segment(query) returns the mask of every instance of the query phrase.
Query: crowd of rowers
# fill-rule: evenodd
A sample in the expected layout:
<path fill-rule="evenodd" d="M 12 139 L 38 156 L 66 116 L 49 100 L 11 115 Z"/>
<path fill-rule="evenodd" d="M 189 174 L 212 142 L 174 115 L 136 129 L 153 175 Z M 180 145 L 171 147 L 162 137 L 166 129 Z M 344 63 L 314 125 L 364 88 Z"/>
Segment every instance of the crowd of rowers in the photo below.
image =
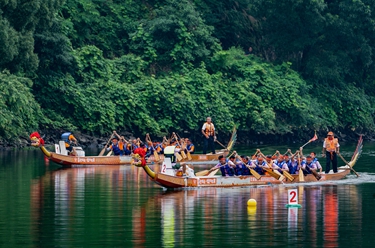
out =
<path fill-rule="evenodd" d="M 178 139 L 176 134 L 173 134 L 173 138 L 168 139 L 164 137 L 162 142 L 155 142 L 157 141 L 152 142 L 149 136 L 150 135 L 146 135 L 146 141 L 142 142 L 139 138 L 131 141 L 127 141 L 124 137 L 119 135 L 114 131 L 114 135 L 111 139 L 112 143 L 108 146 L 106 146 L 107 151 L 112 151 L 114 155 L 129 155 L 133 154 L 135 150 L 139 148 L 144 150 L 146 158 L 150 156 L 156 152 L 158 154 L 164 154 L 164 150 L 169 146 L 174 147 L 177 152 L 183 152 L 193 154 L 195 151 L 195 147 L 191 140 L 187 138 L 181 138 L 180 136 Z"/>
<path fill-rule="evenodd" d="M 315 171 L 321 173 L 322 171 L 322 167 L 317 158 L 315 152 L 311 152 L 308 156 L 304 157 L 298 150 L 295 154 L 291 154 L 290 150 L 288 150 L 287 154 L 281 154 L 277 151 L 273 156 L 270 155 L 266 156 L 257 149 L 257 153 L 250 158 L 250 157 L 243 155 L 240 156 L 235 153 L 227 159 L 222 155 L 219 156 L 219 163 L 209 170 L 212 171 L 218 169 L 220 169 L 222 176 L 244 176 L 251 175 L 251 169 L 256 171 L 259 175 L 263 175 L 267 174 L 267 169 L 271 169 L 276 170 L 281 173 L 285 171 L 291 174 L 298 174 L 301 168 L 304 174 L 311 174 Z"/>

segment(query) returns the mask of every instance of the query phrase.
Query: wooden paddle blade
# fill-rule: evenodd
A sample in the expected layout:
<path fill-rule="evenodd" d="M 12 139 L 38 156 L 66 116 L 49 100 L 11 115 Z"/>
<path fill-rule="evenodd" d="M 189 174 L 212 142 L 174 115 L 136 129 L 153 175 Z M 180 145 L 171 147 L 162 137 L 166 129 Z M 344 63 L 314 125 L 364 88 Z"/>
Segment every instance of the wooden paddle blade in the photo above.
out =
<path fill-rule="evenodd" d="M 321 175 L 320 175 L 316 172 L 317 171 L 311 170 L 312 173 L 317 180 L 320 180 L 321 179 Z"/>
<path fill-rule="evenodd" d="M 159 155 L 156 150 L 155 150 L 153 154 L 154 154 L 154 158 L 155 162 L 158 162 L 160 159 Z"/>
<path fill-rule="evenodd" d="M 294 179 L 294 178 L 289 172 L 285 171 L 283 171 L 283 174 L 289 181 L 293 181 Z"/>
<path fill-rule="evenodd" d="M 175 154 L 178 161 L 181 161 L 183 159 L 182 156 L 178 153 Z"/>
<path fill-rule="evenodd" d="M 280 176 L 281 175 L 279 175 L 273 171 L 273 170 L 268 168 L 264 168 L 264 170 L 266 170 L 268 174 L 278 180 L 279 180 Z"/>
<path fill-rule="evenodd" d="M 258 173 L 253 169 L 250 168 L 250 172 L 258 181 L 261 177 L 262 176 L 258 174 L 260 173 Z"/>
<path fill-rule="evenodd" d="M 187 152 L 187 154 L 188 160 L 192 160 L 192 156 L 191 156 L 190 152 Z"/>
<path fill-rule="evenodd" d="M 217 173 L 219 169 L 216 169 L 214 170 L 207 175 L 208 176 L 213 176 Z"/>
<path fill-rule="evenodd" d="M 209 172 L 209 170 L 205 170 L 195 173 L 196 176 L 206 176 Z"/>
<path fill-rule="evenodd" d="M 303 172 L 301 168 L 299 170 L 299 180 L 300 182 L 304 182 L 305 181 Z"/>
<path fill-rule="evenodd" d="M 187 158 L 187 156 L 185 152 L 183 151 L 181 151 L 182 158 L 185 159 Z"/>
<path fill-rule="evenodd" d="M 103 156 L 106 150 L 106 147 L 104 147 L 101 151 L 98 156 Z"/>
<path fill-rule="evenodd" d="M 105 156 L 111 156 L 112 155 L 112 151 L 109 151 L 107 155 Z"/>

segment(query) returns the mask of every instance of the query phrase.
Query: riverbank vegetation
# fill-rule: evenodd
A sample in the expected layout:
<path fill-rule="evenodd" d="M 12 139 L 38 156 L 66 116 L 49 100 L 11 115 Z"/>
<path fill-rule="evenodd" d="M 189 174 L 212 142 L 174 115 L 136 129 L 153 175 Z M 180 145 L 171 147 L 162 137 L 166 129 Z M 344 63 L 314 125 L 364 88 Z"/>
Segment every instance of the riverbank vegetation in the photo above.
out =
<path fill-rule="evenodd" d="M 375 70 L 374 66 L 375 30 L 375 6 L 372 1 L 360 0 L 307 1 L 237 0 L 218 1 L 208 0 L 186 0 L 120 1 L 82 0 L 20 1 L 2 1 L 0 8 L 0 140 L 11 141 L 34 130 L 78 130 L 93 135 L 104 135 L 116 130 L 125 130 L 141 136 L 147 133 L 160 137 L 171 131 L 198 131 L 207 116 L 211 116 L 218 129 L 228 133 L 235 123 L 242 132 L 253 134 L 302 136 L 313 131 L 339 130 L 345 133 L 354 131 L 372 133 L 374 129 Z"/>

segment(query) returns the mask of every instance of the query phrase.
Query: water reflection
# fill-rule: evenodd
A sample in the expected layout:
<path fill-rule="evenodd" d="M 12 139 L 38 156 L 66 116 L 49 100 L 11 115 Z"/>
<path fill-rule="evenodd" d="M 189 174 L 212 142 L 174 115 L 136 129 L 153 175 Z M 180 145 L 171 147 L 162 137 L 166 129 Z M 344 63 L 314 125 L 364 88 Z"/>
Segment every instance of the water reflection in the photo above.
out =
<path fill-rule="evenodd" d="M 106 245 L 126 245 L 138 247 L 157 246 L 169 247 L 190 246 L 233 246 L 233 239 L 239 245 L 248 245 L 264 247 L 277 245 L 284 246 L 336 247 L 344 243 L 345 235 L 355 229 L 357 235 L 361 235 L 362 227 L 361 196 L 358 192 L 358 185 L 334 185 L 330 184 L 287 186 L 270 186 L 239 188 L 205 188 L 194 190 L 164 192 L 150 181 L 142 169 L 128 166 L 98 167 L 65 169 L 48 172 L 43 176 L 32 181 L 31 194 L 31 229 L 34 243 L 46 242 L 70 246 L 87 244 L 85 240 L 90 237 L 91 242 Z M 289 188 L 297 188 L 301 209 L 285 207 L 288 197 Z M 257 201 L 257 208 L 247 208 L 247 202 L 251 197 Z M 343 228 L 349 223 L 355 223 L 349 228 Z"/>

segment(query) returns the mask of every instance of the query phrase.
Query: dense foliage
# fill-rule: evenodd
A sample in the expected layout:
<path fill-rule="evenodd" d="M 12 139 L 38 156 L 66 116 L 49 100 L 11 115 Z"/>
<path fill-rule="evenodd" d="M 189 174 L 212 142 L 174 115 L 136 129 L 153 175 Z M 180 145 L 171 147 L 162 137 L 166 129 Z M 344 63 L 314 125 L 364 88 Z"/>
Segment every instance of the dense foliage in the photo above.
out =
<path fill-rule="evenodd" d="M 374 91 L 375 74 L 373 49 L 375 45 L 375 3 L 369 0 L 297 0 L 274 1 L 270 0 L 151 0 L 147 1 L 125 0 L 65 0 L 37 1 L 1 0 L 0 6 L 0 139 L 10 140 L 38 128 L 79 130 L 93 134 L 105 134 L 115 129 L 130 131 L 140 135 L 148 133 L 161 136 L 171 131 L 193 131 L 199 129 L 206 116 L 212 116 L 219 130 L 229 131 L 235 123 L 243 131 L 261 134 L 299 134 L 311 130 L 349 130 L 374 131 Z"/>

